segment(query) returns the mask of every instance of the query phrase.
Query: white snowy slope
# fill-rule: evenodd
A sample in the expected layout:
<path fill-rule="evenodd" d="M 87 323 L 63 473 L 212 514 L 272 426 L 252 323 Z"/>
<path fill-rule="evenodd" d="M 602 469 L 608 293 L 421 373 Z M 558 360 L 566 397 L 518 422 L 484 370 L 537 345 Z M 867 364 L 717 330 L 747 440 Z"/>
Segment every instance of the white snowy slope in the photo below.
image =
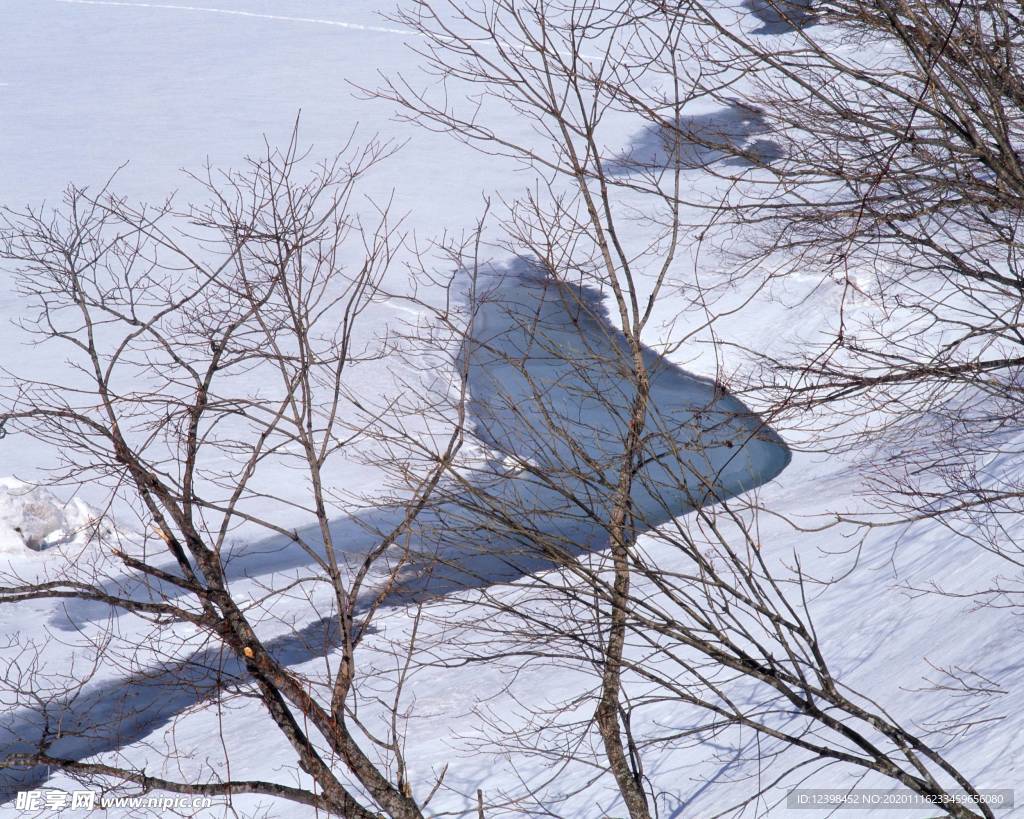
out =
<path fill-rule="evenodd" d="M 371 176 L 369 194 L 385 198 L 393 190 L 419 236 L 469 230 L 481 213 L 481 193 L 518 190 L 526 180 L 513 165 L 474 153 L 444 137 L 395 124 L 387 107 L 352 95 L 348 82 L 372 87 L 378 70 L 414 71 L 418 60 L 404 47 L 411 36 L 379 17 L 379 3 L 323 0 L 221 0 L 150 2 L 87 0 L 5 0 L 0 6 L 0 203 L 15 206 L 56 200 L 66 183 L 101 185 L 120 165 L 116 187 L 131 196 L 155 200 L 186 184 L 177 169 L 231 163 L 269 140 L 285 139 L 301 107 L 302 137 L 318 155 L 341 150 L 352 132 L 410 140 L 395 160 Z M 741 404 L 713 389 L 714 361 L 694 351 L 680 351 L 676 359 L 697 376 L 666 363 L 659 368 L 659 427 L 676 437 L 697 409 L 719 413 L 723 446 L 704 450 L 711 463 L 692 462 L 694 498 L 680 498 L 679 514 L 707 487 L 701 476 L 717 475 L 716 495 L 729 496 L 758 486 L 762 503 L 781 514 L 761 522 L 759 534 L 768 559 L 788 564 L 798 554 L 805 572 L 844 579 L 808 602 L 836 675 L 905 719 L 932 726 L 967 706 L 946 691 L 922 691 L 940 668 L 971 668 L 1000 682 L 985 722 L 950 738 L 944 751 L 980 788 L 1024 787 L 1024 667 L 1014 650 L 1021 634 L 1012 608 L 972 609 L 970 601 L 913 592 L 935 583 L 961 593 L 987 588 L 1004 564 L 935 522 L 873 533 L 855 552 L 842 528 L 800 535 L 783 517 L 814 524 L 861 488 L 854 463 L 801 450 L 799 436 L 788 437 L 792 453 Z M 257 706 L 241 699 L 222 710 L 204 700 L 213 682 L 202 676 L 185 679 L 173 663 L 154 676 L 163 637 L 122 616 L 113 627 L 120 640 L 152 640 L 153 651 L 142 668 L 101 667 L 67 715 L 69 731 L 54 752 L 95 760 L 123 757 L 151 772 L 176 776 L 224 774 L 226 754 L 234 777 L 286 777 L 290 756 Z M 445 784 L 430 804 L 435 815 L 473 815 L 477 788 L 491 795 L 547 780 L 549 760 L 525 751 L 496 756 L 479 752 L 489 735 L 485 711 L 516 722 L 524 702 L 566 701 L 587 682 L 576 670 L 530 666 L 509 686 L 504 668 L 424 668 L 414 677 L 405 753 L 417 794 L 447 764 Z M 559 336 L 567 294 L 545 288 L 543 276 L 511 259 L 489 271 L 492 300 L 473 331 L 491 340 L 468 354 L 477 436 L 510 461 L 567 457 L 540 450 L 506 409 L 530 400 L 515 372 L 502 372 L 502 355 L 524 343 L 507 319 L 521 308 L 544 308 L 550 339 L 618 344 L 591 293 L 571 297 L 595 332 Z M 103 567 L 111 558 L 81 536 L 96 520 L 88 486 L 69 503 L 21 481 L 44 480 L 57 454 L 11 436 L 0 441 L 0 487 L 0 562 L 25 577 L 80 564 Z M 731 762 L 726 749 L 687 747 L 650 760 L 647 770 L 665 791 L 658 805 L 662 817 L 706 817 L 752 790 L 754 769 Z M 762 294 L 743 320 L 723 323 L 721 331 L 738 343 L 766 350 L 788 338 L 813 338 L 839 296 L 809 282 L 790 281 Z M 0 609 L 0 633 L 43 646 L 43 660 L 57 670 L 89 655 L 91 639 L 110 627 L 104 609 L 31 601 Z M 441 542 L 460 571 L 424 585 L 411 573 L 403 590 L 413 596 L 437 596 L 456 585 L 513 580 L 524 571 L 550 571 L 549 564 L 528 555 L 487 563 L 498 543 Z M 267 643 L 294 667 L 315 669 L 337 634 L 310 613 L 308 600 L 279 602 Z M 585 819 L 625 815 L 613 784 L 582 764 L 559 771 L 556 790 L 573 795 L 557 806 L 557 815 Z M 236 553 L 229 569 L 240 594 L 303 571 L 306 562 L 280 543 L 264 542 Z M 9 288 L 0 294 L 0 355 L 4 364 L 59 369 L 63 361 L 31 347 L 13 323 L 24 307 Z M 378 616 L 367 663 L 394 664 L 389 646 L 413 628 L 409 613 L 397 605 Z M 383 509 L 374 518 L 337 520 L 336 529 L 356 552 L 390 521 Z M 770 136 L 742 110 L 694 114 L 730 124 L 738 138 L 770 144 Z M 631 159 L 648 162 L 659 147 L 649 136 L 623 130 L 619 147 L 623 174 Z M 232 802 L 239 815 L 314 816 L 313 811 L 240 796 Z M 0 724 L 0 743 L 34 735 L 45 715 L 27 710 Z M 353 462 L 328 477 L 339 487 L 372 490 L 380 475 Z M 674 702 L 647 718 L 685 729 L 697 717 Z M 68 778 L 35 770 L 17 784 L 76 789 Z M 387 370 L 363 369 L 364 389 L 383 394 L 391 382 Z M 600 407 L 592 407 L 580 431 L 619 422 Z M 424 541 L 446 528 L 443 506 L 424 519 Z M 433 604 L 435 616 L 466 614 L 467 602 L 442 599 Z M 111 571 L 112 588 L 137 595 L 152 593 Z M 602 545 L 584 530 L 564 533 L 582 549 Z M 374 317 L 381 325 L 408 317 L 383 304 Z M 194 752 L 168 765 L 161 760 L 168 745 Z M 774 808 L 767 815 L 815 818 L 821 813 Z M 675 305 L 669 293 L 657 310 L 668 319 Z M 293 511 L 280 510 L 283 524 L 303 526 Z M 99 544 L 132 536 L 108 529 Z M 531 375 L 545 377 L 540 357 L 533 357 Z M 848 782 L 818 779 L 804 785 L 839 786 Z M 750 16 L 749 29 L 776 24 Z M 401 291 L 405 272 L 396 270 L 394 290 Z M 547 394 L 553 405 L 565 407 L 565 396 Z M 6 803 L 0 816 L 24 815 Z M 739 435 L 746 447 L 724 447 Z M 222 674 L 243 674 L 229 663 Z M 509 114 L 508 128 L 524 127 Z"/>

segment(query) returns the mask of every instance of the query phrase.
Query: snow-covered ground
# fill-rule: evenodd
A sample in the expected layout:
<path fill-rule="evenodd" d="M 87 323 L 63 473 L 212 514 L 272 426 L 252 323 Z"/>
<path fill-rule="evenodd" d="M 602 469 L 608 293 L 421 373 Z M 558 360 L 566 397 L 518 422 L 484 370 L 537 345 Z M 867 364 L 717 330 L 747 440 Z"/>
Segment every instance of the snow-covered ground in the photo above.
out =
<path fill-rule="evenodd" d="M 483 158 L 448 138 L 395 122 L 387 105 L 365 99 L 354 86 L 374 87 L 379 71 L 415 71 L 417 62 L 406 46 L 416 37 L 380 17 L 378 3 L 323 0 L 205 0 L 201 3 L 86 0 L 5 0 L 0 6 L 0 204 L 18 206 L 56 200 L 67 183 L 100 185 L 119 168 L 116 187 L 127 195 L 151 200 L 188 185 L 178 169 L 231 164 L 264 142 L 285 140 L 301 108 L 301 138 L 322 156 L 343 148 L 355 128 L 357 140 L 379 134 L 408 144 L 370 177 L 367 194 L 381 198 L 395 191 L 397 205 L 420 238 L 470 230 L 482 213 L 482 194 L 517 191 L 529 181 L 521 167 L 494 157 Z M 962 593 L 985 588 L 1004 564 L 934 521 L 871 532 L 862 543 L 841 526 L 800 533 L 792 520 L 813 529 L 837 509 L 854 508 L 861 480 L 855 462 L 803 451 L 794 432 L 792 463 L 785 471 L 786 449 L 767 441 L 765 457 L 738 463 L 728 494 L 779 476 L 759 489 L 761 502 L 779 515 L 762 519 L 759 535 L 769 559 L 783 565 L 798 555 L 806 573 L 842 578 L 808 603 L 836 675 L 907 721 L 935 726 L 964 706 L 946 690 L 924 691 L 941 669 L 968 668 L 999 682 L 984 722 L 949 738 L 944 753 L 981 788 L 1024 786 L 1024 665 L 1014 657 L 1020 631 L 1013 608 L 972 608 L 970 601 L 916 592 L 934 583 Z M 175 666 L 152 676 L 140 668 L 99 667 L 68 717 L 74 728 L 53 752 L 84 758 L 115 752 L 156 773 L 167 742 L 195 753 L 174 762 L 177 776 L 222 769 L 229 748 L 233 777 L 275 776 L 287 762 L 258 708 L 244 700 L 223 711 L 203 701 L 204 679 L 182 681 Z M 447 763 L 445 785 L 430 804 L 435 815 L 473 815 L 477 788 L 490 795 L 545 780 L 550 762 L 527 752 L 494 757 L 477 751 L 489 732 L 485 712 L 515 719 L 519 703 L 567 701 L 584 682 L 574 669 L 528 668 L 509 686 L 501 667 L 435 668 L 416 672 L 406 751 L 412 783 L 428 782 Z M 99 491 L 83 485 L 74 497 L 29 485 L 45 481 L 56 454 L 14 435 L 0 441 L 0 493 L 0 562 L 26 577 L 84 563 L 100 570 L 109 559 L 95 543 L 132 542 L 133 532 L 99 520 Z M 663 790 L 660 816 L 705 818 L 753 788 L 747 762 L 735 768 L 716 749 L 691 747 L 665 753 L 647 766 Z M 778 283 L 738 320 L 722 322 L 720 333 L 762 351 L 816 333 L 840 296 L 807 280 Z M 91 639 L 110 627 L 102 608 L 30 601 L 0 608 L 0 634 L 35 640 L 54 669 L 88 654 Z M 561 771 L 556 790 L 574 794 L 558 806 L 555 815 L 585 819 L 625 815 L 610 778 L 588 785 L 594 770 L 580 764 Z M 16 292 L 0 291 L 0 364 L 59 370 L 64 362 L 30 346 L 13 322 L 25 307 Z M 301 639 L 283 629 L 266 637 L 297 668 L 311 663 L 336 636 L 297 602 L 278 621 L 294 619 Z M 304 567 L 302 560 L 279 544 L 264 543 L 238 555 L 233 569 L 238 588 L 252 590 Z M 368 651 L 383 667 L 394 660 L 389 649 L 414 627 L 409 613 L 397 606 L 379 617 Z M 372 468 L 353 460 L 327 476 L 335 485 L 372 494 L 383 478 Z M 312 816 L 314 812 L 253 797 L 236 797 L 237 815 Z M 0 720 L 0 752 L 8 736 L 31 737 L 44 716 L 21 710 Z M 506 420 L 491 414 L 494 449 L 526 457 Z M 658 151 L 650 136 L 623 128 L 615 156 Z M 725 117 L 744 139 L 768 139 L 744 111 L 696 114 Z M 716 376 L 713 359 L 682 349 L 674 358 L 700 376 Z M 395 375 L 385 367 L 361 370 L 365 390 L 384 394 Z M 707 383 L 673 368 L 663 390 L 706 389 Z M 408 320 L 408 306 L 377 305 L 376 327 Z M 689 717 L 677 702 L 649 718 L 686 726 Z M 140 626 L 122 617 L 114 630 L 127 641 L 146 635 Z M 463 601 L 435 602 L 435 619 L 466 612 Z M 824 816 L 761 803 L 755 815 Z M 355 542 L 366 529 L 342 519 L 337 528 Z M 494 370 L 483 369 L 478 394 L 493 394 Z M 76 790 L 70 779 L 55 774 L 47 786 Z M 121 719 L 117 740 L 95 729 Z M 307 523 L 282 506 L 282 526 Z M 507 582 L 515 577 L 475 566 L 479 574 Z M 392 289 L 402 291 L 406 273 L 396 264 Z M 851 782 L 817 778 L 804 786 L 841 786 Z M 671 294 L 657 308 L 666 320 L 674 312 Z M 90 542 L 82 533 L 99 524 L 105 537 Z M 27 788 L 43 781 L 38 770 L 18 782 Z M 131 722 L 117 716 L 130 700 Z M 507 128 L 527 128 L 509 114 Z M 0 815 L 22 815 L 7 803 Z M 750 31 L 764 23 L 750 14 Z M 222 806 L 201 815 L 223 816 Z M 230 663 L 223 674 L 243 673 Z"/>

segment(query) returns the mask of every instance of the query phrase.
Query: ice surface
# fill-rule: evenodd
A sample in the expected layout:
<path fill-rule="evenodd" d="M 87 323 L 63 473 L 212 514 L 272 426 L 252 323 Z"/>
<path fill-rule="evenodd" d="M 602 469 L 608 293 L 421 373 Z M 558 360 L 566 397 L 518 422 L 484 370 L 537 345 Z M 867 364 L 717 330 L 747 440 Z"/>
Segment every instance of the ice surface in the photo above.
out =
<path fill-rule="evenodd" d="M 533 261 L 522 258 L 484 271 L 477 283 L 477 307 L 462 358 L 466 369 L 475 431 L 487 444 L 518 462 L 528 461 L 557 476 L 555 482 L 585 496 L 592 492 L 576 478 L 594 462 L 609 464 L 605 480 L 613 485 L 633 397 L 633 388 L 627 374 L 632 358 L 624 335 L 608 321 L 604 296 L 596 289 L 555 280 Z M 637 474 L 635 504 L 651 527 L 701 504 L 734 496 L 774 478 L 789 463 L 789 451 L 776 434 L 745 405 L 711 380 L 688 373 L 645 346 L 642 359 L 651 376 L 651 390 L 645 430 L 651 435 L 649 449 L 658 454 Z M 606 508 L 608 498 L 589 498 L 596 508 Z M 668 495 L 676 497 L 670 508 L 664 508 Z"/>

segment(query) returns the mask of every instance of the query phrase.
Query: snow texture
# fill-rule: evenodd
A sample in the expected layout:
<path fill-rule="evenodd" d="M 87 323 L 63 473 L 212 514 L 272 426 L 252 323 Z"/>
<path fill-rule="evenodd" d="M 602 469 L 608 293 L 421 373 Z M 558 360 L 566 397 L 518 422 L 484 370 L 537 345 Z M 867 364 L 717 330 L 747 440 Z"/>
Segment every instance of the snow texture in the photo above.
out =
<path fill-rule="evenodd" d="M 0 553 L 21 554 L 28 550 L 40 550 L 77 541 L 83 542 L 95 520 L 95 513 L 81 499 L 75 498 L 67 503 L 62 503 L 49 491 L 43 487 L 30 485 L 14 478 L 0 478 Z"/>

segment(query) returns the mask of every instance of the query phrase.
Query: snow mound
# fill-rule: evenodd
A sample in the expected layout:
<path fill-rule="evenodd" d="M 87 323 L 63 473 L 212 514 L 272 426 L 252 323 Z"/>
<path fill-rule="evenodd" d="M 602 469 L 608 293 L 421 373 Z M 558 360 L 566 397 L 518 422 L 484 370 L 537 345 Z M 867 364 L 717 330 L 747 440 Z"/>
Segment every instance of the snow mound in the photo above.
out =
<path fill-rule="evenodd" d="M 64 504 L 46 489 L 14 478 L 0 478 L 0 553 L 20 553 L 27 549 L 38 551 L 86 539 L 98 518 L 97 513 L 77 497 Z"/>

